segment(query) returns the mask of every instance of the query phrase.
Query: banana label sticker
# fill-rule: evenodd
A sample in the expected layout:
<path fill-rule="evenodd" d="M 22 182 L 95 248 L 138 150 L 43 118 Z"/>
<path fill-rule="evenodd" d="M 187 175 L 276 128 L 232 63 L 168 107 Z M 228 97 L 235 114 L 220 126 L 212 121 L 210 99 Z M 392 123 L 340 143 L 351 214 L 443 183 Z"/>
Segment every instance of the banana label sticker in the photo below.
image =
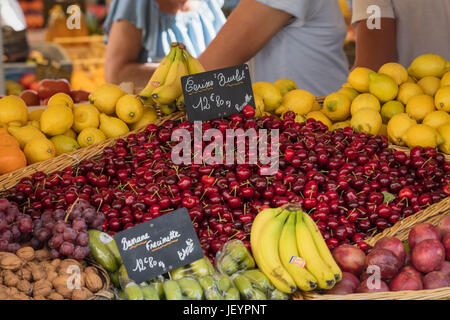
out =
<path fill-rule="evenodd" d="M 294 256 L 292 256 L 289 262 L 289 263 L 300 266 L 301 268 L 305 268 L 306 267 L 306 263 L 305 260 L 300 257 Z"/>

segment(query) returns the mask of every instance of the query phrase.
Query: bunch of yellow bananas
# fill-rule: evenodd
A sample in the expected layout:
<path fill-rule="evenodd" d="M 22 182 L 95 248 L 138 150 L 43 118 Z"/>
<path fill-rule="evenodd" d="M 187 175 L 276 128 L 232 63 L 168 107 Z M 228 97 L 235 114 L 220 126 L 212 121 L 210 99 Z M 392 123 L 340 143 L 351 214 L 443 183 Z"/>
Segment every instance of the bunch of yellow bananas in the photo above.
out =
<path fill-rule="evenodd" d="M 144 89 L 140 92 L 139 96 L 145 104 L 156 104 L 164 114 L 170 114 L 177 110 L 184 110 L 184 99 L 182 91 L 181 77 L 192 74 L 204 72 L 205 70 L 198 60 L 191 56 L 184 44 L 175 42 L 171 44 L 171 49 L 168 55 L 162 61 L 159 66 L 155 71 Z"/>
<path fill-rule="evenodd" d="M 330 289 L 342 278 L 342 274 L 314 221 L 297 206 L 293 205 L 274 209 L 265 209 L 258 214 L 253 222 L 250 240 L 253 254 L 259 268 L 270 280 L 275 287 L 284 293 L 293 293 L 298 288 L 304 291 L 310 291 L 317 288 L 324 289 Z"/>

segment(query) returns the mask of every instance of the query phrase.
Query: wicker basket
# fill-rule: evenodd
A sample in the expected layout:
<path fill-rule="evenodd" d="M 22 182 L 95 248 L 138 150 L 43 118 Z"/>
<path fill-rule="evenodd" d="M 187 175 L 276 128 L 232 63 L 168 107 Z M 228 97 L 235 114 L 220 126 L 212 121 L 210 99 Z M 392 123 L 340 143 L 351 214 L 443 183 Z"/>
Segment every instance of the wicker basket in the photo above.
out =
<path fill-rule="evenodd" d="M 315 292 L 308 292 L 296 293 L 293 299 L 298 300 L 302 299 L 307 300 L 450 300 L 450 287 L 428 290 L 391 291 L 387 292 L 369 293 L 363 293 L 344 295 L 326 295 Z M 440 202 L 433 205 L 419 212 L 400 221 L 390 228 L 378 234 L 374 237 L 368 240 L 367 243 L 373 246 L 378 240 L 386 236 L 393 236 L 403 241 L 407 240 L 410 229 L 415 225 L 421 223 L 429 223 L 436 225 L 442 217 L 450 214 L 450 196 Z"/>
<path fill-rule="evenodd" d="M 112 288 L 111 281 L 108 272 L 99 264 L 93 259 L 88 257 L 87 261 L 88 265 L 89 265 L 96 268 L 101 279 L 102 279 L 103 285 L 101 289 L 97 292 L 95 293 L 93 297 L 88 300 L 113 300 L 115 296 L 113 291 L 111 290 Z"/>
<path fill-rule="evenodd" d="M 47 174 L 51 173 L 55 171 L 62 170 L 67 167 L 78 165 L 82 160 L 89 159 L 94 159 L 101 156 L 105 147 L 112 146 L 118 138 L 114 139 L 109 139 L 97 144 L 69 153 L 63 154 L 57 157 L 48 160 L 33 164 L 23 168 L 0 176 L 0 194 L 10 188 L 14 187 L 22 178 L 30 176 L 36 172 L 41 171 Z M 183 118 L 185 114 L 181 112 L 177 112 L 165 117 L 156 120 L 154 124 L 159 126 L 166 121 L 171 120 L 178 120 Z M 133 133 L 135 134 L 144 131 L 146 127 L 144 127 L 128 133 L 120 137 L 119 138 L 124 138 Z"/>

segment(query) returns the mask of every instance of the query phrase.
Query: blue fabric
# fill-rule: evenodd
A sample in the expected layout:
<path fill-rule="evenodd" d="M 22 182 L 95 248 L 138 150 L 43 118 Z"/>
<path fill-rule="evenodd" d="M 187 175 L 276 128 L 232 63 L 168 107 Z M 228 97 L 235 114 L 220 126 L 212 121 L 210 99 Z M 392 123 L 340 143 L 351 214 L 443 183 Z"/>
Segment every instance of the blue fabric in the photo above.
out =
<path fill-rule="evenodd" d="M 125 20 L 133 24 L 143 32 L 142 44 L 143 49 L 139 57 L 139 62 L 146 62 L 159 61 L 169 53 L 171 42 L 180 42 L 184 43 L 189 51 L 193 56 L 198 57 L 212 40 L 223 25 L 226 19 L 221 9 L 224 0 L 205 0 L 197 2 L 196 10 L 175 15 L 164 12 L 159 9 L 158 3 L 154 0 L 114 0 L 111 5 L 104 27 L 106 35 L 106 41 L 108 41 L 108 34 L 114 21 Z"/>
<path fill-rule="evenodd" d="M 345 23 L 338 0 L 256 0 L 262 3 L 279 10 L 285 11 L 293 16 L 292 21 L 275 35 L 255 57 L 254 62 L 254 81 L 268 81 L 272 82 L 282 78 L 287 78 L 296 82 L 299 88 L 307 90 L 316 95 L 325 96 L 336 91 L 347 81 L 348 71 L 348 61 L 343 50 L 343 46 L 347 31 Z"/>

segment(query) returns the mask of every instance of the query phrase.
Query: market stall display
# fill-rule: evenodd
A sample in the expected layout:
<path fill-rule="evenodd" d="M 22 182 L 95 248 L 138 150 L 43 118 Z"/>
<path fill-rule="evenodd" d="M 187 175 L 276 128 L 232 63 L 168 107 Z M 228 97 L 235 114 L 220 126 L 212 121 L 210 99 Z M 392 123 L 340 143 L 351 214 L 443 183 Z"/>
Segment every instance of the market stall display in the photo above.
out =
<path fill-rule="evenodd" d="M 0 205 L 0 251 L 17 254 L 23 250 L 47 250 L 51 261 L 72 259 L 82 261 L 93 259 L 104 268 L 114 288 L 115 298 L 127 300 L 223 300 L 283 300 L 291 298 L 328 298 L 324 293 L 346 293 L 344 299 L 358 291 L 367 299 L 379 298 L 368 285 L 361 273 L 372 264 L 381 268 L 384 288 L 404 294 L 404 277 L 410 277 L 414 270 L 398 272 L 406 263 L 396 256 L 405 252 L 400 242 L 406 239 L 376 238 L 418 216 L 439 210 L 441 217 L 447 216 L 450 179 L 450 163 L 436 145 L 418 145 L 405 152 L 394 149 L 386 136 L 378 135 L 382 122 L 382 107 L 376 110 L 364 108 L 355 112 L 349 124 L 333 127 L 331 119 L 344 122 L 351 113 L 352 104 L 346 103 L 346 113 L 335 112 L 334 107 L 341 106 L 340 98 L 349 99 L 344 93 L 333 94 L 323 99 L 316 97 L 288 79 L 253 83 L 255 107 L 249 105 L 226 118 L 203 121 L 201 130 L 186 119 L 183 91 L 180 78 L 205 71 L 180 43 L 174 43 L 170 52 L 139 95 L 127 94 L 118 86 L 103 83 L 87 95 L 88 102 L 76 105 L 67 81 L 55 87 L 43 81 L 37 98 L 46 100 L 47 107 L 31 121 L 24 99 L 11 96 L 0 99 L 0 118 L 3 140 L 1 147 L 22 151 L 29 165 L 19 169 L 0 176 L 2 187 Z M 205 257 L 197 261 L 153 279 L 138 283 L 129 278 L 113 235 L 165 215 L 180 208 L 186 208 Z M 268 175 L 269 164 L 236 162 L 240 155 L 250 159 L 250 148 L 239 149 L 239 136 L 233 136 L 232 163 L 194 163 L 195 149 L 205 155 L 209 144 L 194 137 L 210 129 L 223 135 L 228 130 L 268 130 L 267 148 L 275 144 L 274 129 L 279 135 L 278 169 Z M 440 291 L 431 293 L 429 297 L 444 298 L 448 285 L 446 270 L 435 273 L 448 265 L 442 261 L 448 249 L 448 223 L 445 217 L 439 229 L 424 232 L 421 225 L 413 226 L 408 243 L 413 252 L 411 263 L 418 272 L 426 273 L 421 288 Z M 174 163 L 172 153 L 179 141 L 173 141 L 171 136 L 178 130 L 188 133 L 188 163 Z M 89 298 L 100 285 L 94 280 L 83 290 L 63 296 L 54 285 L 45 287 L 45 297 L 51 297 L 52 287 L 65 298 Z M 72 151 L 58 142 L 71 129 L 83 149 Z M 432 107 L 442 109 L 433 122 L 446 126 L 445 92 Z M 380 76 L 391 84 L 394 79 L 387 75 L 367 73 L 368 91 Z M 52 157 L 46 159 L 34 151 L 35 145 L 52 151 Z M 366 93 L 381 101 L 375 94 L 348 88 L 356 91 L 354 101 Z M 347 266 L 346 258 L 357 256 L 360 264 Z M 8 288 L 7 298 L 26 298 Z M 33 131 L 40 143 L 32 143 L 31 134 L 20 132 L 25 129 Z M 16 257 L 11 265 L 20 270 L 22 261 Z M 420 68 L 410 68 L 411 75 L 422 75 Z M 422 234 L 435 238 L 419 243 Z M 158 120 L 156 109 L 167 115 Z M 380 99 L 387 102 L 396 98 L 391 95 Z M 89 130 L 83 145 L 82 137 L 85 130 Z M 150 109 L 153 117 L 143 118 Z M 372 126 L 373 118 L 380 126 Z M 383 269 L 387 261 L 391 268 Z"/>

